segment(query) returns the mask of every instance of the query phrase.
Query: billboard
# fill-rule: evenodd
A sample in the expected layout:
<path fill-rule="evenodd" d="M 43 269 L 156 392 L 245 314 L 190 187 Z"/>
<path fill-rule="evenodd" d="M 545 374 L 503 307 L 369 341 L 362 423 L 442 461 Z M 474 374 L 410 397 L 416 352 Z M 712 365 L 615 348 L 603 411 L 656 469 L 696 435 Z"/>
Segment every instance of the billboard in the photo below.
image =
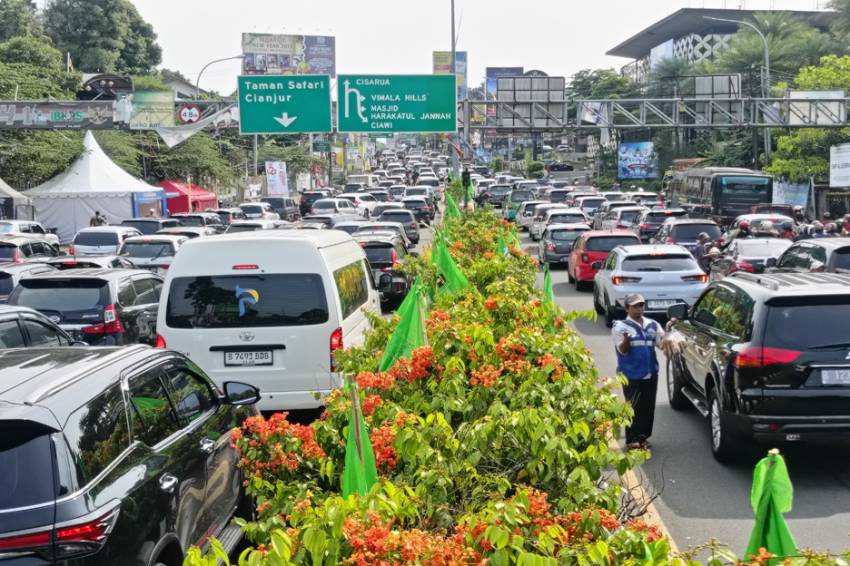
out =
<path fill-rule="evenodd" d="M 618 155 L 618 178 L 622 180 L 654 179 L 658 178 L 658 155 L 654 148 L 653 142 L 624 142 L 619 144 Z"/>
<path fill-rule="evenodd" d="M 267 181 L 267 196 L 289 196 L 289 192 L 287 168 L 286 162 L 280 161 L 266 161 L 265 166 Z"/>
<path fill-rule="evenodd" d="M 468 59 L 467 52 L 463 51 L 455 51 L 455 71 L 457 78 L 457 100 L 465 100 L 467 97 L 467 71 Z M 451 74 L 451 51 L 433 51 L 433 74 Z"/>
<path fill-rule="evenodd" d="M 830 187 L 837 188 L 841 188 L 850 187 L 850 142 L 844 144 L 836 145 L 830 147 Z"/>
<path fill-rule="evenodd" d="M 131 96 L 132 108 L 130 112 L 129 125 L 130 130 L 147 130 L 162 127 L 170 127 L 175 125 L 175 112 L 174 95 L 172 91 L 136 91 Z"/>
<path fill-rule="evenodd" d="M 335 76 L 335 36 L 322 36 L 242 33 L 243 65 L 242 75 L 270 74 L 275 75 L 324 75 Z"/>

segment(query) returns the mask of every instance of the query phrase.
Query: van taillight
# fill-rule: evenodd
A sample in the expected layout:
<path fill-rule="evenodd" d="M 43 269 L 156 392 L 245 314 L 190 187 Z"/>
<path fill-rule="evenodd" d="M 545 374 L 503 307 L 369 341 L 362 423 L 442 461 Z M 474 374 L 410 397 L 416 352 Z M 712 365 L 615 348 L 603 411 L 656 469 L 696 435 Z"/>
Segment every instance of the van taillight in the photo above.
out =
<path fill-rule="evenodd" d="M 800 357 L 801 351 L 767 347 L 749 347 L 739 352 L 735 360 L 734 365 L 739 368 L 758 368 L 780 364 L 788 364 L 793 362 Z"/>
<path fill-rule="evenodd" d="M 69 249 L 68 254 L 73 256 L 75 253 L 74 245 L 72 242 L 69 247 Z"/>
<path fill-rule="evenodd" d="M 78 523 L 70 523 L 59 526 L 53 530 L 46 530 L 40 532 L 9 536 L 0 538 L 0 555 L 12 553 L 19 554 L 35 554 L 59 560 L 64 560 L 82 557 L 97 552 L 103 547 L 117 520 L 120 507 L 116 507 L 109 512 L 90 521 L 83 519 Z"/>
<path fill-rule="evenodd" d="M 399 265 L 398 257 L 397 253 L 395 249 L 391 249 L 391 262 L 393 267 Z"/>
<path fill-rule="evenodd" d="M 333 331 L 330 337 L 330 367 L 331 371 L 336 371 L 336 364 L 334 356 L 335 351 L 339 350 L 343 348 L 343 339 L 342 328 L 338 328 Z"/>
<path fill-rule="evenodd" d="M 15 248 L 13 249 L 12 262 L 15 263 L 23 263 L 23 259 L 19 248 Z"/>
<path fill-rule="evenodd" d="M 165 340 L 162 336 L 157 333 L 156 335 L 155 342 L 155 348 L 162 349 L 166 349 L 167 345 Z"/>

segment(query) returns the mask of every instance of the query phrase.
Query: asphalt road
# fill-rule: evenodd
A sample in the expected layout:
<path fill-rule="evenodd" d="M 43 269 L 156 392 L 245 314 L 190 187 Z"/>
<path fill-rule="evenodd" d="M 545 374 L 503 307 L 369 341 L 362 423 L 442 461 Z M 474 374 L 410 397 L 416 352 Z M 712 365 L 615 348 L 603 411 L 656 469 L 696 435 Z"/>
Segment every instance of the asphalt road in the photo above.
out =
<path fill-rule="evenodd" d="M 664 379 L 664 356 L 659 352 L 661 366 L 651 458 L 642 468 L 641 473 L 648 488 L 658 494 L 655 505 L 674 540 L 681 550 L 704 543 L 711 538 L 719 539 L 740 555 L 745 550 L 753 523 L 753 515 L 749 501 L 753 467 L 758 458 L 773 446 L 757 446 L 737 465 L 722 465 L 715 461 L 710 452 L 708 423 L 695 410 L 676 412 L 669 407 Z M 817 446 L 778 446 L 785 456 L 794 489 L 794 508 L 786 517 L 799 548 L 809 548 L 836 553 L 850 548 L 850 449 L 839 445 Z M 574 325 L 595 357 L 601 376 L 614 375 L 616 363 L 610 331 L 600 320 L 577 320 Z M 592 310 L 592 292 L 576 292 L 573 285 L 568 284 L 565 269 L 552 269 L 553 288 L 558 304 L 566 310 Z M 522 239 L 524 247 L 533 257 L 537 256 L 536 243 L 526 236 Z M 538 282 L 542 286 L 542 271 Z"/>

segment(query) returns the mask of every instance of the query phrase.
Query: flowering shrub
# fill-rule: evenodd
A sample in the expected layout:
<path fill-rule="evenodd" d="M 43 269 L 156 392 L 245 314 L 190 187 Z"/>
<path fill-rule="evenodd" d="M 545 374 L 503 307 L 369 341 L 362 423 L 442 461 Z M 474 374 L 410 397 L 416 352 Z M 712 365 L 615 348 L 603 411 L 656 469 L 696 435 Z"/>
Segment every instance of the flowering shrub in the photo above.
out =
<path fill-rule="evenodd" d="M 508 239 L 509 227 L 485 210 L 445 224 L 450 251 L 471 285 L 454 295 L 436 293 L 424 326 L 428 342 L 383 372 L 376 370 L 395 323 L 377 318 L 363 345 L 337 353 L 337 367 L 356 381 L 380 480 L 368 496 L 342 499 L 340 485 L 349 420 L 350 399 L 337 390 L 326 398 L 323 416 L 308 427 L 287 422 L 285 414 L 250 419 L 232 433 L 249 493 L 258 503 L 259 521 L 241 524 L 253 546 L 241 555 L 239 565 L 340 564 L 565 564 L 668 563 L 669 545 L 656 529 L 636 519 L 624 522 L 617 519 L 622 492 L 608 477 L 638 464 L 645 456 L 640 451 L 624 454 L 609 449 L 608 439 L 629 421 L 631 412 L 614 391 L 613 382 L 600 380 L 589 352 L 566 324 L 579 314 L 546 308 L 536 287 L 536 262 L 514 247 L 506 255 L 494 252 L 498 238 Z M 433 287 L 438 279 L 426 253 L 405 263 L 405 269 Z M 186 563 L 199 566 L 204 558 L 195 550 Z"/>

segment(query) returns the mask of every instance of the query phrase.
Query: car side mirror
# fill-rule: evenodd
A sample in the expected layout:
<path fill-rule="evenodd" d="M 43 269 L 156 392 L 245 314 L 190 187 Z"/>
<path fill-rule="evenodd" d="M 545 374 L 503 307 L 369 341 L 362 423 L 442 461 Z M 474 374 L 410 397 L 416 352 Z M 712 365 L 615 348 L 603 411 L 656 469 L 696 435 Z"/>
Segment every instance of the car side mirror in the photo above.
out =
<path fill-rule="evenodd" d="M 261 398 L 259 389 L 252 385 L 240 382 L 231 381 L 223 383 L 224 394 L 225 400 L 228 404 L 236 406 L 243 406 L 256 404 Z"/>
<path fill-rule="evenodd" d="M 591 263 L 591 268 L 595 270 L 598 270 L 602 268 L 603 262 L 599 261 L 598 261 Z"/>
<path fill-rule="evenodd" d="M 392 285 L 392 279 L 393 281 L 392 275 L 388 273 L 381 274 L 379 281 L 377 289 L 381 292 L 385 292 L 390 290 Z"/>
<path fill-rule="evenodd" d="M 674 319 L 683 320 L 687 319 L 688 313 L 688 309 L 687 304 L 679 303 L 668 307 L 667 311 L 667 315 L 669 319 Z"/>
<path fill-rule="evenodd" d="M 768 257 L 765 263 L 765 267 L 769 268 L 773 268 L 777 266 L 778 262 L 778 259 L 774 257 L 770 257 L 769 259 Z"/>

